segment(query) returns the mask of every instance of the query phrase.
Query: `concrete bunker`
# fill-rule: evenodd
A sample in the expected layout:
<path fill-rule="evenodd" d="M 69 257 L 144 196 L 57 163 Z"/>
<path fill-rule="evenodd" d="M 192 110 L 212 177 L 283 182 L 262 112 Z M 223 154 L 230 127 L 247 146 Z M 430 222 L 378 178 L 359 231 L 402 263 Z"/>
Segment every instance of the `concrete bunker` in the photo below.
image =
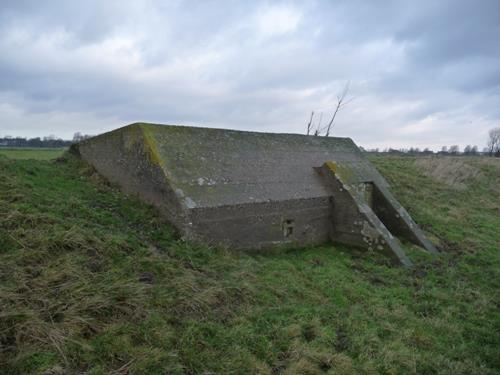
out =
<path fill-rule="evenodd" d="M 260 133 L 219 129 L 135 123 L 81 142 L 75 147 L 82 158 L 93 166 L 102 176 L 117 184 L 127 193 L 137 194 L 140 198 L 156 206 L 186 239 L 216 245 L 226 245 L 236 249 L 263 249 L 281 246 L 298 247 L 323 244 L 329 241 L 360 247 L 369 251 L 382 252 L 403 265 L 410 266 L 411 262 L 402 249 L 396 235 L 416 244 L 431 252 L 437 252 L 406 211 L 390 193 L 388 184 L 349 138 L 319 137 L 291 134 Z"/>

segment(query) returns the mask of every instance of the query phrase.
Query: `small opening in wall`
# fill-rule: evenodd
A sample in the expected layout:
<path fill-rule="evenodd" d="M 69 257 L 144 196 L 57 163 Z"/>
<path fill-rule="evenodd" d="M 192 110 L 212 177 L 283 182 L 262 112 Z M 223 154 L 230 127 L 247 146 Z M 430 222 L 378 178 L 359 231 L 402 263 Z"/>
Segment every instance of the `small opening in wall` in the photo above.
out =
<path fill-rule="evenodd" d="M 289 237 L 293 235 L 294 227 L 294 221 L 290 219 L 288 219 L 283 221 L 283 234 L 285 238 Z"/>

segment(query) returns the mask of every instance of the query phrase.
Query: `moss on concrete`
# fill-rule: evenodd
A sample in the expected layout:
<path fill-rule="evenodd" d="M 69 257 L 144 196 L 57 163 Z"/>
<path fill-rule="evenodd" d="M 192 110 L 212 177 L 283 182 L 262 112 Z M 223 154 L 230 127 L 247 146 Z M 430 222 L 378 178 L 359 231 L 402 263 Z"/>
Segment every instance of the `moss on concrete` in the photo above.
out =
<path fill-rule="evenodd" d="M 150 127 L 142 125 L 139 126 L 142 131 L 143 137 L 143 141 L 145 146 L 145 150 L 147 150 L 150 162 L 155 165 L 164 166 L 164 163 L 159 153 L 157 144 L 155 138 L 154 134 L 152 134 Z"/>
<path fill-rule="evenodd" d="M 342 182 L 342 183 L 350 186 L 355 183 L 360 181 L 356 181 L 356 179 L 352 169 L 345 165 L 332 161 L 328 161 L 324 164 L 328 169 L 338 176 Z"/>

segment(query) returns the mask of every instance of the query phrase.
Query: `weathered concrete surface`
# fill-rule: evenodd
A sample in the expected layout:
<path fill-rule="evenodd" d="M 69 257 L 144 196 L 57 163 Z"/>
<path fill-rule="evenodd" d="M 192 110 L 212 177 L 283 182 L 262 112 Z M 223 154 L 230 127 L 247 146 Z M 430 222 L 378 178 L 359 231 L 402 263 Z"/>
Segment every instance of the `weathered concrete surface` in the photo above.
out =
<path fill-rule="evenodd" d="M 407 266 L 411 266 L 411 262 L 402 249 L 398 241 L 389 231 L 372 209 L 374 197 L 367 197 L 367 190 L 366 183 L 355 185 L 348 182 L 348 176 L 349 170 L 334 162 L 328 161 L 322 167 L 317 169 L 318 173 L 323 176 L 332 189 L 333 203 L 332 217 L 333 225 L 331 236 L 333 241 L 365 248 L 370 251 L 381 252 L 387 255 L 395 261 Z M 372 188 L 368 188 L 368 195 L 372 192 Z M 369 181 L 370 186 L 374 183 Z"/>
<path fill-rule="evenodd" d="M 81 157 L 94 166 L 100 174 L 122 187 L 125 192 L 135 194 L 159 208 L 185 238 L 240 249 L 256 249 L 280 246 L 300 246 L 321 244 L 331 240 L 389 254 L 402 263 L 410 264 L 388 230 L 390 230 L 434 252 L 433 247 L 404 210 L 389 192 L 387 182 L 363 156 L 350 138 L 317 137 L 291 134 L 261 133 L 216 129 L 136 123 L 81 142 L 78 146 Z M 342 192 L 346 187 L 359 190 L 359 194 L 346 194 Z M 326 161 L 335 161 L 336 170 L 324 166 Z M 378 242 L 368 243 L 366 237 L 377 238 Z M 383 239 L 385 244 L 378 243 Z"/>

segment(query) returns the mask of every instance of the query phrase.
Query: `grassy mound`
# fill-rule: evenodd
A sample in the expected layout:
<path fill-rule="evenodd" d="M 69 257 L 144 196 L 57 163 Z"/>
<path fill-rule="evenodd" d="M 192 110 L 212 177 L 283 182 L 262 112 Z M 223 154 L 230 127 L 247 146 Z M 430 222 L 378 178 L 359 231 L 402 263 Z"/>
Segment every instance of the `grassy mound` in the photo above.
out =
<path fill-rule="evenodd" d="M 466 188 L 456 189 L 425 175 L 413 158 L 380 157 L 372 160 L 393 185 L 394 194 L 445 252 L 440 257 L 430 257 L 419 249 L 405 245 L 416 265 L 412 270 L 390 267 L 382 257 L 363 255 L 341 246 L 255 254 L 191 246 L 176 239 L 154 209 L 122 194 L 102 181 L 90 168 L 71 158 L 61 161 L 11 160 L 0 156 L 0 374 L 48 374 L 81 373 L 91 374 L 238 373 L 287 374 L 356 373 L 493 373 L 500 370 L 499 356 L 500 204 L 500 168 L 493 164 L 473 165 L 480 169 L 481 179 L 473 179 Z"/>

